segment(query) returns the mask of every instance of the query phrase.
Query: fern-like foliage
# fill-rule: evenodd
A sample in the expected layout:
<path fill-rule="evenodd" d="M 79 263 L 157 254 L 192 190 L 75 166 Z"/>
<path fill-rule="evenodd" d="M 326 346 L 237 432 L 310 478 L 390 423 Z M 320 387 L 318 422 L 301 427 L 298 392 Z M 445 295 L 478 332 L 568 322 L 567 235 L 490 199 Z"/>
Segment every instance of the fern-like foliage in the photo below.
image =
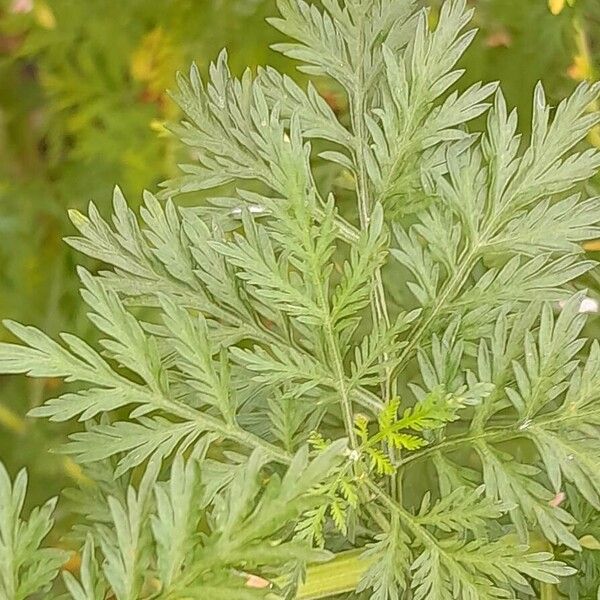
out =
<path fill-rule="evenodd" d="M 583 255 L 579 241 L 600 235 L 600 204 L 580 186 L 600 168 L 600 153 L 579 145 L 600 117 L 588 111 L 600 87 L 584 84 L 552 110 L 540 85 L 534 91 L 532 132 L 525 141 L 516 134 L 517 120 L 495 84 L 475 85 L 459 93 L 453 89 L 462 72 L 455 66 L 473 37 L 465 0 L 447 0 L 436 26 L 409 0 L 323 0 L 319 5 L 281 0 L 273 25 L 293 41 L 275 46 L 309 74 L 329 77 L 346 91 L 350 108 L 349 122 L 341 122 L 311 85 L 305 90 L 268 67 L 233 78 L 222 52 L 203 82 L 195 66 L 174 95 L 187 117 L 176 130 L 198 160 L 178 179 L 167 182 L 161 196 L 201 190 L 216 190 L 206 206 L 182 208 L 147 193 L 137 216 L 116 189 L 111 223 L 91 204 L 87 215 L 71 214 L 80 235 L 68 240 L 74 248 L 107 264 L 98 275 L 80 269 L 82 296 L 101 338 L 96 346 L 64 333 L 59 344 L 34 328 L 6 323 L 22 344 L 0 345 L 1 372 L 65 378 L 73 388 L 32 411 L 33 416 L 86 422 L 64 449 L 93 473 L 98 464 L 113 464 L 116 480 L 79 494 L 88 517 L 80 578 L 65 575 L 65 583 L 73 599 L 102 598 L 108 589 L 118 600 L 184 598 L 324 597 L 358 592 L 379 600 L 431 600 L 545 597 L 561 587 L 577 599 L 576 568 L 586 564 L 582 546 L 592 543 L 577 523 L 588 507 L 600 508 L 598 428 L 600 424 L 600 348 L 581 337 L 585 321 L 576 279 L 595 265 Z M 331 557 L 320 550 L 365 550 L 362 571 L 314 583 L 308 562 Z M 351 196 L 317 183 L 314 171 L 317 161 L 354 182 Z M 486 130 L 477 134 L 468 123 L 487 112 Z M 225 183 L 238 187 L 233 197 L 217 196 Z"/>
<path fill-rule="evenodd" d="M 4 467 L 0 464 L 0 597 L 12 600 L 24 600 L 39 591 L 48 591 L 62 564 L 67 560 L 68 556 L 65 552 L 57 549 L 39 547 L 53 525 L 53 515 L 57 499 L 50 500 L 42 507 L 34 509 L 26 520 L 22 517 L 27 486 L 27 475 L 25 471 L 20 472 L 12 483 Z"/>

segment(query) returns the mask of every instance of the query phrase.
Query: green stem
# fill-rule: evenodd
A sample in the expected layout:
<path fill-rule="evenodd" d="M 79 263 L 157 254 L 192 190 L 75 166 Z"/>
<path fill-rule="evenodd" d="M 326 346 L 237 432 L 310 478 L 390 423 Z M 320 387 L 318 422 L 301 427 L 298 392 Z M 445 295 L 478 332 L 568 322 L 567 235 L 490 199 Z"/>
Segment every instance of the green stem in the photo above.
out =
<path fill-rule="evenodd" d="M 407 366 L 412 354 L 443 308 L 447 300 L 461 289 L 468 277 L 478 256 L 477 250 L 473 249 L 459 259 L 460 268 L 453 276 L 445 287 L 444 291 L 439 295 L 434 306 L 425 319 L 421 321 L 414 331 L 410 335 L 410 341 L 401 353 L 398 363 L 401 371 Z"/>
<path fill-rule="evenodd" d="M 364 118 L 364 92 L 361 87 L 363 76 L 361 67 L 357 76 L 359 91 L 353 95 L 351 111 L 351 117 L 357 148 L 354 153 L 355 163 L 357 167 L 357 201 L 361 230 L 365 231 L 369 228 L 372 206 L 368 188 L 368 176 L 365 165 L 364 156 L 367 150 L 366 145 L 366 136 Z M 374 284 L 374 293 L 371 303 L 374 321 L 381 323 L 385 326 L 385 330 L 389 329 L 390 325 L 389 315 L 380 268 L 377 268 L 373 276 Z M 382 389 L 385 404 L 390 401 L 391 394 L 391 380 L 392 376 L 391 368 L 385 367 L 385 378 Z M 382 362 L 387 362 L 389 357 L 385 354 L 382 358 Z M 364 36 L 361 35 L 360 43 L 364 45 Z"/>
<path fill-rule="evenodd" d="M 315 302 L 323 317 L 323 328 L 325 336 L 326 349 L 332 363 L 334 377 L 339 397 L 345 429 L 352 449 L 355 449 L 358 445 L 354 424 L 353 407 L 342 358 L 332 320 L 330 303 L 328 298 L 326 285 L 323 279 L 323 270 L 316 252 L 314 242 L 311 233 L 312 214 L 306 213 L 306 207 L 302 204 L 302 210 L 306 219 L 305 227 L 300 242 L 304 247 L 309 257 L 309 263 L 308 268 L 316 298 Z M 290 190 L 289 197 L 294 197 L 294 190 Z"/>
<path fill-rule="evenodd" d="M 372 208 L 372 200 L 369 193 L 369 179 L 364 158 L 368 151 L 365 118 L 365 76 L 363 62 L 359 61 L 356 74 L 356 89 L 350 92 L 350 114 L 353 133 L 356 146 L 353 152 L 356 169 L 356 190 L 360 227 L 363 232 L 369 228 Z M 373 276 L 374 291 L 371 300 L 371 309 L 373 322 L 382 325 L 382 329 L 387 331 L 390 326 L 390 320 L 380 268 L 377 268 Z M 381 385 L 381 390 L 385 406 L 389 403 L 395 391 L 393 383 L 392 370 L 389 366 L 384 366 L 382 370 L 383 379 Z M 365 17 L 363 13 L 360 29 L 358 56 L 362 57 L 365 51 L 366 43 L 363 24 Z M 401 476 L 399 472 L 394 478 L 392 485 L 394 497 L 401 498 L 402 492 Z M 389 365 L 389 355 L 385 352 L 379 362 L 385 365 Z M 388 453 L 392 462 L 396 462 L 397 458 L 395 450 L 390 448 Z"/>
<path fill-rule="evenodd" d="M 215 432 L 230 440 L 235 441 L 249 448 L 255 449 L 260 448 L 273 460 L 281 464 L 289 464 L 291 461 L 291 455 L 280 448 L 266 441 L 260 437 L 243 429 L 235 424 L 227 424 L 219 419 L 188 406 L 169 399 L 162 396 L 153 396 L 154 400 L 153 404 L 172 414 L 189 421 L 195 421 L 204 429 Z"/>
<path fill-rule="evenodd" d="M 545 417 L 541 417 L 526 428 L 520 429 L 517 422 L 508 423 L 504 426 L 491 429 L 465 437 L 464 432 L 446 440 L 440 444 L 429 446 L 421 451 L 413 452 L 400 461 L 399 466 L 403 466 L 427 457 L 437 452 L 452 451 L 465 446 L 471 446 L 481 440 L 499 440 L 505 442 L 524 437 L 528 437 L 531 430 L 535 427 L 553 426 L 567 422 L 572 419 L 582 420 L 588 416 L 597 415 L 600 409 L 596 408 L 587 412 L 567 413 L 562 412 L 554 413 Z"/>
<path fill-rule="evenodd" d="M 354 424 L 354 417 L 351 397 L 347 386 L 347 382 L 342 360 L 335 334 L 332 327 L 330 320 L 328 319 L 324 327 L 327 341 L 333 362 L 334 374 L 337 380 L 338 384 L 341 403 L 342 414 L 347 435 L 352 449 L 358 448 L 358 442 Z"/>
<path fill-rule="evenodd" d="M 540 585 L 540 600 L 557 600 L 561 597 L 558 592 L 556 586 L 552 584 L 542 582 Z"/>
<path fill-rule="evenodd" d="M 420 320 L 411 334 L 409 342 L 402 352 L 398 362 L 399 366 L 397 375 L 405 369 L 408 364 L 413 353 L 420 343 L 432 324 L 445 307 L 446 302 L 462 289 L 481 255 L 482 249 L 488 245 L 488 240 L 493 239 L 494 232 L 498 229 L 498 217 L 494 217 L 487 225 L 485 229 L 477 239 L 471 240 L 471 244 L 463 250 L 457 261 L 460 266 L 456 272 L 450 277 L 443 290 L 436 298 L 435 304 L 427 316 Z"/>
<path fill-rule="evenodd" d="M 355 591 L 366 572 L 375 561 L 374 557 L 360 558 L 365 549 L 357 549 L 337 554 L 333 561 L 308 567 L 305 582 L 300 586 L 295 600 L 320 600 L 341 594 Z"/>

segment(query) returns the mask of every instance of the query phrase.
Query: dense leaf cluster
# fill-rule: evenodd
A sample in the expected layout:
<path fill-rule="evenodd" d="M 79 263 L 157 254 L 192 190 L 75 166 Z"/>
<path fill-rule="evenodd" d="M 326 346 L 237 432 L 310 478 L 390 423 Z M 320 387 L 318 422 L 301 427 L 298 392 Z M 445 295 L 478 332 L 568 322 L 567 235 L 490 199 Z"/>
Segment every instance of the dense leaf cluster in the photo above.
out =
<path fill-rule="evenodd" d="M 349 122 L 340 121 L 311 84 L 306 90 L 269 67 L 233 78 L 223 52 L 203 82 L 194 66 L 174 96 L 187 118 L 176 130 L 198 159 L 164 187 L 164 197 L 195 190 L 217 190 L 207 206 L 185 209 L 147 193 L 138 217 L 117 189 L 111 223 L 91 204 L 87 215 L 71 213 L 80 236 L 68 240 L 75 249 L 103 262 L 107 269 L 93 275 L 81 268 L 82 296 L 101 338 L 97 346 L 65 333 L 57 343 L 35 328 L 6 323 L 22 344 L 0 345 L 0 371 L 66 379 L 72 388 L 31 412 L 55 421 L 78 419 L 86 425 L 64 448 L 97 480 L 71 496 L 84 518 L 75 533 L 84 543 L 80 578 L 65 574 L 67 591 L 74 600 L 178 598 L 324 597 L 342 592 L 382 600 L 426 600 L 524 598 L 560 588 L 579 598 L 576 568 L 585 563 L 593 535 L 581 515 L 599 507 L 600 347 L 580 337 L 586 318 L 572 282 L 593 267 L 578 243 L 599 235 L 600 205 L 580 186 L 600 169 L 600 152 L 579 146 L 600 116 L 589 112 L 600 86 L 584 84 L 552 110 L 540 85 L 534 93 L 532 134 L 524 140 L 497 84 L 476 84 L 459 93 L 452 88 L 463 73 L 455 66 L 474 36 L 465 0 L 447 0 L 434 28 L 412 0 L 322 0 L 321 7 L 298 0 L 278 0 L 280 16 L 271 23 L 293 41 L 276 46 L 311 76 L 328 76 L 347 93 Z M 49 527 L 51 506 L 21 520 L 24 475 L 12 485 L 3 474 L 0 509 L 0 591 L 11 600 L 50 586 L 62 559 L 58 552 L 37 549 Z M 362 574 L 314 585 L 309 564 L 352 549 L 362 554 Z M 331 164 L 353 182 L 357 216 L 313 175 L 320 160 Z M 467 124 L 486 113 L 486 130 L 478 134 Z M 236 184 L 236 195 L 218 195 L 222 184 Z"/>

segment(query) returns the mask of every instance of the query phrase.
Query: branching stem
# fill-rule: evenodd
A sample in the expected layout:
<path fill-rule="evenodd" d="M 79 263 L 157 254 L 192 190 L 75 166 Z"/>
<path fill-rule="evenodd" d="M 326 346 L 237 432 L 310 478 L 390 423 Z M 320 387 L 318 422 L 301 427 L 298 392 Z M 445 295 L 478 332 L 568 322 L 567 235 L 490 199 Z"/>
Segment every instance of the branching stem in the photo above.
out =
<path fill-rule="evenodd" d="M 355 144 L 353 151 L 354 163 L 357 169 L 356 176 L 356 190 L 360 227 L 362 231 L 366 231 L 369 226 L 373 204 L 369 192 L 369 180 L 366 168 L 365 156 L 368 151 L 365 117 L 365 101 L 366 85 L 363 60 L 366 47 L 364 28 L 365 14 L 363 13 L 359 29 L 360 33 L 359 38 L 358 61 L 356 74 L 355 89 L 350 91 L 350 115 Z M 390 327 L 390 321 L 381 272 L 382 268 L 378 267 L 373 275 L 374 290 L 371 302 L 371 310 L 374 323 L 378 323 L 382 330 L 387 331 Z M 385 352 L 380 359 L 380 363 L 386 365 L 382 369 L 383 379 L 381 387 L 384 405 L 389 403 L 395 391 L 393 383 L 392 370 L 389 366 L 389 355 Z M 394 497 L 400 499 L 402 494 L 400 474 L 392 480 L 392 490 Z M 394 449 L 387 449 L 393 463 L 397 460 Z"/>
<path fill-rule="evenodd" d="M 514 422 L 501 427 L 497 427 L 465 437 L 464 434 L 458 434 L 438 444 L 429 446 L 421 451 L 412 452 L 399 462 L 399 468 L 414 462 L 420 460 L 438 452 L 454 451 L 463 447 L 467 447 L 483 440 L 497 440 L 505 442 L 519 438 L 528 437 L 531 428 L 543 426 L 553 426 L 567 422 L 572 419 L 579 420 L 598 415 L 600 408 L 596 408 L 585 413 L 578 412 L 566 413 L 559 411 L 543 417 L 530 425 L 524 426 Z"/>
<path fill-rule="evenodd" d="M 252 449 L 261 448 L 273 461 L 283 464 L 289 464 L 292 456 L 282 449 L 266 441 L 260 437 L 243 429 L 238 425 L 225 423 L 219 419 L 186 405 L 161 396 L 153 396 L 154 404 L 163 409 L 169 413 L 189 421 L 195 421 L 204 429 L 218 433 L 231 440 L 238 442 L 244 446 Z M 144 388 L 140 387 L 142 393 L 148 393 Z"/>

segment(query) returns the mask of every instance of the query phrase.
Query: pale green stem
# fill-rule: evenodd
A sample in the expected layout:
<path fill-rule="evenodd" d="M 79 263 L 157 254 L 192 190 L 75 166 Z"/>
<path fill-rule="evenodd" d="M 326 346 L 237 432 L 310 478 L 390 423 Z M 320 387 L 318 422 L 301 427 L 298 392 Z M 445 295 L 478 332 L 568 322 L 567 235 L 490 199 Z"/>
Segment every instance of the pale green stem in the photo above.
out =
<path fill-rule="evenodd" d="M 354 151 L 354 161 L 357 168 L 356 178 L 358 210 L 361 230 L 365 231 L 369 228 L 372 206 L 372 202 L 369 196 L 368 179 L 364 157 L 368 150 L 364 116 L 365 110 L 365 76 L 363 66 L 361 62 L 356 75 L 356 89 L 351 95 L 351 120 L 354 137 L 357 145 Z M 374 323 L 378 323 L 388 330 L 390 326 L 390 320 L 380 268 L 377 268 L 373 276 L 374 290 L 371 300 L 371 309 Z M 384 404 L 388 405 L 394 392 L 392 381 L 392 369 L 387 366 L 382 369 L 383 377 L 381 388 Z M 392 489 L 395 498 L 401 498 L 402 494 L 401 476 L 399 473 L 393 478 Z M 363 27 L 359 39 L 358 57 L 362 57 L 365 49 L 365 43 Z M 390 360 L 388 354 L 384 353 L 379 363 L 388 364 Z M 392 462 L 396 462 L 397 458 L 393 449 L 387 449 Z"/>
<path fill-rule="evenodd" d="M 152 396 L 156 400 L 152 403 L 172 414 L 189 421 L 196 421 L 200 426 L 208 431 L 213 431 L 228 439 L 236 441 L 245 446 L 252 449 L 260 448 L 273 460 L 281 464 L 289 464 L 291 461 L 291 455 L 280 448 L 264 440 L 260 437 L 245 430 L 235 424 L 227 424 L 219 419 L 188 406 L 161 396 Z"/>

